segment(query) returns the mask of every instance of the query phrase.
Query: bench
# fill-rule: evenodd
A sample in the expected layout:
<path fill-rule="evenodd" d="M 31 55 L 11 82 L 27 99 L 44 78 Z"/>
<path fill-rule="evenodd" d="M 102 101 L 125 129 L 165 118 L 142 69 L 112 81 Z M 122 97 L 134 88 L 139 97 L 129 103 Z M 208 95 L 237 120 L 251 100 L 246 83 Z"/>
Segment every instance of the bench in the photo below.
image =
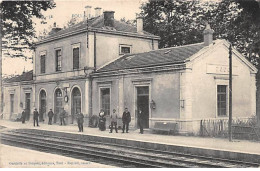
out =
<path fill-rule="evenodd" d="M 154 128 L 151 128 L 153 132 L 165 132 L 169 134 L 167 135 L 172 134 L 177 134 L 178 132 L 178 124 L 175 122 L 155 122 Z"/>

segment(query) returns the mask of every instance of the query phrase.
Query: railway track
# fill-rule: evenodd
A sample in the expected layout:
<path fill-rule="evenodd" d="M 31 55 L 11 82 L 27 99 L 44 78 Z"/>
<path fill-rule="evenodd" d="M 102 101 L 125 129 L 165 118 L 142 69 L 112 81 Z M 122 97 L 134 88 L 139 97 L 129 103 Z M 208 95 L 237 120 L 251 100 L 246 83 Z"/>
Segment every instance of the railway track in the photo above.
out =
<path fill-rule="evenodd" d="M 1 143 L 9 145 L 13 145 L 40 151 L 62 155 L 75 158 L 118 167 L 145 168 L 143 167 L 154 168 L 223 168 L 236 168 L 259 167 L 259 163 L 252 163 L 239 161 L 214 158 L 179 153 L 175 152 L 161 151 L 151 149 L 147 149 L 129 146 L 91 141 L 66 137 L 50 135 L 35 132 L 31 132 L 28 130 L 13 130 L 11 131 L 1 133 Z"/>

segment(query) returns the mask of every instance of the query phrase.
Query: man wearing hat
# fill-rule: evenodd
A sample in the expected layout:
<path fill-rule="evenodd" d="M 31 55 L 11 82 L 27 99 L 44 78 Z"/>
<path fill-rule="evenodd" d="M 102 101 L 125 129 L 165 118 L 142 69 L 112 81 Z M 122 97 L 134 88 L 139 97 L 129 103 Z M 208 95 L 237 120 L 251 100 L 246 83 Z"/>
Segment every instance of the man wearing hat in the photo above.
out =
<path fill-rule="evenodd" d="M 48 113 L 49 120 L 48 125 L 52 125 L 52 119 L 54 115 L 53 111 L 52 110 L 51 108 L 50 111 Z"/>
<path fill-rule="evenodd" d="M 35 127 L 35 121 L 37 124 L 37 126 L 39 126 L 38 121 L 39 114 L 37 110 L 37 109 L 36 107 L 33 113 L 34 125 Z"/>

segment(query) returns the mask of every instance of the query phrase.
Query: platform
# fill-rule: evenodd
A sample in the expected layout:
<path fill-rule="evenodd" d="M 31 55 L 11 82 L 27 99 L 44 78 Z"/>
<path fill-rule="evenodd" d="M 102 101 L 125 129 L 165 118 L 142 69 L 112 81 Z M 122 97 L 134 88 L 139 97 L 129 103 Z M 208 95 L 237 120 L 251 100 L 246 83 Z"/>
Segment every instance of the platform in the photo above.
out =
<path fill-rule="evenodd" d="M 68 125 L 64 126 L 54 125 L 49 125 L 40 123 L 40 127 L 33 127 L 33 124 L 30 122 L 23 124 L 20 122 L 15 122 L 0 120 L 0 125 L 8 128 L 4 129 L 34 129 L 50 131 L 54 131 L 61 134 L 69 133 L 75 135 L 79 134 L 88 136 L 93 139 L 118 143 L 129 145 L 135 145 L 141 147 L 149 146 L 149 147 L 158 149 L 159 150 L 176 150 L 181 152 L 185 152 L 194 154 L 198 154 L 215 157 L 236 159 L 237 158 L 249 161 L 260 162 L 260 142 L 256 142 L 244 140 L 235 140 L 230 143 L 228 139 L 214 138 L 196 137 L 190 136 L 183 136 L 163 135 L 153 134 L 148 131 L 145 131 L 144 134 L 139 134 L 139 130 L 130 130 L 129 133 L 122 134 L 120 130 L 119 133 L 109 133 L 109 130 L 103 131 L 99 131 L 98 128 L 94 128 L 84 127 L 84 133 L 78 132 L 78 127 L 75 125 Z"/>

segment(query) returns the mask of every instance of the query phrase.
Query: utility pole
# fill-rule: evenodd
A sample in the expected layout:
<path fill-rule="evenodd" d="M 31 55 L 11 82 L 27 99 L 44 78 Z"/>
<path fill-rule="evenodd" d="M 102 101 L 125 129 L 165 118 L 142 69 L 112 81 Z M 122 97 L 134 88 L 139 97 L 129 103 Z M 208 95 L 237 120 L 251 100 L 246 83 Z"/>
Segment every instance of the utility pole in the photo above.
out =
<path fill-rule="evenodd" d="M 229 137 L 229 141 L 232 141 L 232 46 L 230 42 L 229 53 L 229 118 L 228 129 Z"/>

